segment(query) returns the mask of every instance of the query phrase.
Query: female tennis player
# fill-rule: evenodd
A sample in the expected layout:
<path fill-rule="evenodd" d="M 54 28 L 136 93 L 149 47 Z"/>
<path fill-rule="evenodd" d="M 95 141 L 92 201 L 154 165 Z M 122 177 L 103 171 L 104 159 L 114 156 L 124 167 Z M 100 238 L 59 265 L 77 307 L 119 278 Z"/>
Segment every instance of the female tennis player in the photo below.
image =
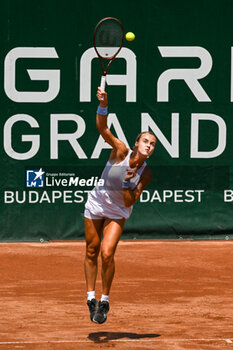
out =
<path fill-rule="evenodd" d="M 150 183 L 152 176 L 152 172 L 146 164 L 144 160 L 153 153 L 156 142 L 156 136 L 151 132 L 144 132 L 138 135 L 135 144 L 134 150 L 128 149 L 124 143 L 113 135 L 107 126 L 107 93 L 98 88 L 97 94 L 100 104 L 97 110 L 96 122 L 98 130 L 106 142 L 112 146 L 110 157 L 104 169 L 101 178 L 105 181 L 103 186 L 98 185 L 89 193 L 84 212 L 85 222 L 86 253 L 84 265 L 87 289 L 87 304 L 89 308 L 90 317 L 91 321 L 101 324 L 106 321 L 109 308 L 109 294 L 115 270 L 114 257 L 117 245 L 121 236 L 125 222 L 129 217 L 131 213 L 133 204 L 136 202 L 143 190 Z M 98 302 L 95 297 L 95 288 L 97 273 L 97 261 L 101 247 L 102 269 L 101 273 L 102 279 L 102 293 L 101 300 Z"/>

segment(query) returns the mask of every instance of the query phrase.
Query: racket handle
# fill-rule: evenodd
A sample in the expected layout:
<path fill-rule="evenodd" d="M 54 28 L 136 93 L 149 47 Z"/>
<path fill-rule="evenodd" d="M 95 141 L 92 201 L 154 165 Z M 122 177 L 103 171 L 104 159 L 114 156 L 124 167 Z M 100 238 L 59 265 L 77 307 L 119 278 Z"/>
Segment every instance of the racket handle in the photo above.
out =
<path fill-rule="evenodd" d="M 104 75 L 103 74 L 101 78 L 101 82 L 100 86 L 102 91 L 104 92 L 105 90 L 106 80 L 106 76 Z"/>

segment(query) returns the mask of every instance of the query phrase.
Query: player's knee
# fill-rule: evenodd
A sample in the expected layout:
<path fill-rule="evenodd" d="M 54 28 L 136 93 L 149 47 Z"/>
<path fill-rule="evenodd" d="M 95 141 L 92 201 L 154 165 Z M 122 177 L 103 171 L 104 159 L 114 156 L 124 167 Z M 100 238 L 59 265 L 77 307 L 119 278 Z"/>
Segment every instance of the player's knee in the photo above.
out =
<path fill-rule="evenodd" d="M 88 246 L 86 250 L 86 256 L 89 260 L 93 260 L 93 261 L 97 259 L 98 258 L 99 250 L 99 246 Z"/>
<path fill-rule="evenodd" d="M 113 255 L 112 251 L 105 249 L 104 248 L 101 252 L 102 262 L 103 264 L 107 264 L 111 263 L 114 259 L 114 253 Z"/>

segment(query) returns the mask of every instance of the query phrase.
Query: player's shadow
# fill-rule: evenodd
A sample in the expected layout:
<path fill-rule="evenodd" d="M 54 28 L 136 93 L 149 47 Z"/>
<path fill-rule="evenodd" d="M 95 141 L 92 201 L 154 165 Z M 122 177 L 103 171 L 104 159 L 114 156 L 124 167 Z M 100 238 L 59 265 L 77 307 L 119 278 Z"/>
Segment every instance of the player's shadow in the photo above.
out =
<path fill-rule="evenodd" d="M 104 343 L 112 340 L 116 340 L 124 338 L 133 339 L 151 338 L 155 338 L 160 336 L 160 334 L 155 334 L 151 333 L 147 334 L 143 334 L 124 332 L 97 332 L 93 333 L 90 333 L 87 338 L 96 343 Z"/>

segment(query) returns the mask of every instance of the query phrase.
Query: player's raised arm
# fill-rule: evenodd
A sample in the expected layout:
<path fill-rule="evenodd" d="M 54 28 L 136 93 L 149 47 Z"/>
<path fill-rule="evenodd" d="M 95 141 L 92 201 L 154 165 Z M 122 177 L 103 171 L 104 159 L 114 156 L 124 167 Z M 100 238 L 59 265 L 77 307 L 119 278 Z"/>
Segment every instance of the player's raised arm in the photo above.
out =
<path fill-rule="evenodd" d="M 128 150 L 124 143 L 113 135 L 107 125 L 108 107 L 108 102 L 107 93 L 103 91 L 102 91 L 100 87 L 98 87 L 97 93 L 97 97 L 100 102 L 100 105 L 98 106 L 96 118 L 96 122 L 97 128 L 99 132 L 107 143 L 110 144 L 115 151 L 119 151 L 124 153 Z"/>

